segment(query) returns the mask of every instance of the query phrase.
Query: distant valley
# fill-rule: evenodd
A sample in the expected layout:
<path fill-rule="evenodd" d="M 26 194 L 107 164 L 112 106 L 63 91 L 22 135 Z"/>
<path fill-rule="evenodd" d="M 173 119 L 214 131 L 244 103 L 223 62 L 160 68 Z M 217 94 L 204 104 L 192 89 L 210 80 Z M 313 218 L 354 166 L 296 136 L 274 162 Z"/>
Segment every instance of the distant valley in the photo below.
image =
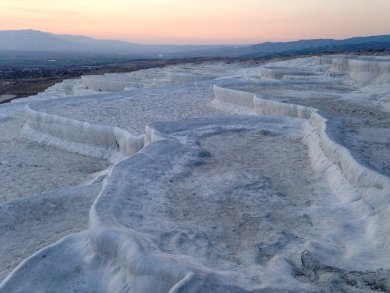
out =
<path fill-rule="evenodd" d="M 386 35 L 362 37 L 356 37 L 342 40 L 330 39 L 322 39 L 302 40 L 287 42 L 267 42 L 258 44 L 242 45 L 147 45 L 114 40 L 99 40 L 83 36 L 71 35 L 58 35 L 46 32 L 31 30 L 2 30 L 0 33 L 0 51 L 6 51 L 43 52 L 75 54 L 109 54 L 118 59 L 131 59 L 154 58 L 159 59 L 182 58 L 205 57 L 258 57 L 274 55 L 312 54 L 328 52 L 332 53 L 343 52 L 354 52 L 362 50 L 385 50 L 390 48 L 390 35 Z"/>

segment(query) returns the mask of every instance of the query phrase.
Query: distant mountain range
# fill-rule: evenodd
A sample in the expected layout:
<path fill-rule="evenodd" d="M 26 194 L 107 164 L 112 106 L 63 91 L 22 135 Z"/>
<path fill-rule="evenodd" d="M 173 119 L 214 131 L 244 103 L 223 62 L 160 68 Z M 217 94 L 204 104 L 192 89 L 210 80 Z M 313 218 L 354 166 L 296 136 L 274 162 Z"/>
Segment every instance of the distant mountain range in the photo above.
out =
<path fill-rule="evenodd" d="M 114 40 L 100 40 L 78 35 L 60 35 L 34 30 L 0 30 L 0 50 L 11 51 L 55 52 L 74 53 L 83 53 L 87 52 L 94 53 L 110 53 L 150 57 L 164 57 L 160 55 L 168 54 L 169 56 L 185 52 L 194 51 L 199 52 L 217 50 L 224 47 L 220 45 L 211 46 L 195 45 L 147 45 Z"/>
<path fill-rule="evenodd" d="M 259 56 L 277 53 L 306 53 L 329 52 L 336 52 L 351 51 L 375 49 L 383 49 L 390 48 L 390 35 L 381 35 L 379 36 L 357 37 L 342 40 L 328 39 L 321 39 L 303 40 L 288 42 L 277 42 L 273 43 L 269 42 L 253 45 L 246 48 L 241 53 L 246 56 Z"/>
<path fill-rule="evenodd" d="M 251 45 L 170 45 L 147 45 L 111 40 L 99 40 L 83 36 L 71 35 L 58 35 L 50 33 L 33 30 L 0 30 L 0 50 L 6 51 L 43 52 L 86 53 L 102 53 L 130 55 L 134 57 L 160 58 L 205 57 L 258 57 L 270 55 L 281 55 L 303 53 L 336 52 L 390 48 L 390 35 L 348 38 L 344 40 L 324 39 L 303 40 L 288 42 L 269 42 Z"/>

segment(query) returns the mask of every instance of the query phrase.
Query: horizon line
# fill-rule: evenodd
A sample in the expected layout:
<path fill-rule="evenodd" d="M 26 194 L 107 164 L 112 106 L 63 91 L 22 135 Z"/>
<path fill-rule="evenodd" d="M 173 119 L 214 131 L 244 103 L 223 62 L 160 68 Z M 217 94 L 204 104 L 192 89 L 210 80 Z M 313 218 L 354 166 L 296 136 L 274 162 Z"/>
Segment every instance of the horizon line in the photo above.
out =
<path fill-rule="evenodd" d="M 284 40 L 256 41 L 252 43 L 245 42 L 241 43 L 214 43 L 210 44 L 200 43 L 157 43 L 139 42 L 123 39 L 97 37 L 89 35 L 78 34 L 68 33 L 57 33 L 31 28 L 22 28 L 18 29 L 0 29 L 0 31 L 33 31 L 37 32 L 46 33 L 59 36 L 73 36 L 84 37 L 96 40 L 103 41 L 117 41 L 132 44 L 144 45 L 149 46 L 165 46 L 163 45 L 172 46 L 236 46 L 255 45 L 259 44 L 268 43 L 283 43 L 314 40 L 344 40 L 356 38 L 375 37 L 382 36 L 386 36 L 390 35 L 390 31 L 388 34 L 358 35 L 353 35 L 348 37 L 340 38 L 327 37 L 311 38 L 303 38 Z"/>

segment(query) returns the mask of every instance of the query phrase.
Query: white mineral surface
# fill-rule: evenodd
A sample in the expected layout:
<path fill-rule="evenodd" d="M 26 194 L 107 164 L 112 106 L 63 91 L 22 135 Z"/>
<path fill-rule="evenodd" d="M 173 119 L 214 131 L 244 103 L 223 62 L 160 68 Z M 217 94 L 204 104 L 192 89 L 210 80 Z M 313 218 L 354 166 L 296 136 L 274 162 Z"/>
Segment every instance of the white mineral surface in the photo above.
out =
<path fill-rule="evenodd" d="M 252 61 L 185 64 L 121 74 L 108 74 L 64 81 L 35 96 L 16 100 L 0 106 L 0 234 L 0 292 L 384 292 L 390 290 L 390 58 L 386 56 L 334 55 L 270 62 L 263 64 Z"/>

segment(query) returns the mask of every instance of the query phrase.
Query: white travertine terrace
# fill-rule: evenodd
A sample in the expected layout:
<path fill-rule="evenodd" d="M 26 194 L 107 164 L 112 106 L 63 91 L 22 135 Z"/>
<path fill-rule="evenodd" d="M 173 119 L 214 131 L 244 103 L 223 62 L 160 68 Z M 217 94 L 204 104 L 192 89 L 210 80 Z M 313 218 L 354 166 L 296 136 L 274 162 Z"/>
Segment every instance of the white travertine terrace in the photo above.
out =
<path fill-rule="evenodd" d="M 90 194 L 104 177 L 101 189 L 90 209 L 87 231 L 69 236 L 39 251 L 21 263 L 0 285 L 0 292 L 186 292 L 322 292 L 326 291 L 365 292 L 390 290 L 390 176 L 390 160 L 384 156 L 390 135 L 387 116 L 390 111 L 390 73 L 389 58 L 385 56 L 320 56 L 258 65 L 250 62 L 222 63 L 189 64 L 122 74 L 84 77 L 80 80 L 65 81 L 37 96 L 21 100 L 4 110 L 4 119 L 25 107 L 26 120 L 23 132 L 29 139 L 76 153 L 110 160 L 114 165 L 96 177 L 84 192 Z M 8 210 L 35 204 L 39 199 L 30 202 L 6 202 Z M 94 95 L 76 97 L 84 92 Z M 61 198 L 66 197 L 66 191 L 61 191 Z M 84 193 L 82 184 L 77 190 Z"/>
<path fill-rule="evenodd" d="M 82 81 L 87 88 L 95 91 L 110 92 L 123 91 L 130 80 L 127 75 L 119 74 L 106 74 L 104 75 L 89 75 L 81 77 Z"/>
<path fill-rule="evenodd" d="M 385 57 L 379 58 L 353 58 L 340 57 L 331 59 L 331 71 L 338 73 L 348 74 L 350 78 L 356 82 L 361 85 L 376 84 L 382 84 L 390 82 L 389 70 L 390 70 L 390 59 Z"/>
<path fill-rule="evenodd" d="M 128 156 L 137 152 L 142 148 L 144 139 L 143 135 L 139 136 L 132 135 L 126 131 L 117 127 L 113 127 L 101 125 L 96 125 L 85 122 L 49 114 L 31 109 L 27 104 L 25 109 L 27 120 L 24 129 L 25 135 L 41 143 L 44 142 L 50 145 L 54 145 L 76 153 L 109 159 L 115 161 L 117 152 L 124 156 Z"/>
<path fill-rule="evenodd" d="M 390 242 L 390 226 L 386 224 L 390 219 L 388 214 L 390 207 L 390 178 L 380 173 L 374 171 L 360 164 L 354 159 L 349 150 L 333 141 L 327 134 L 327 126 L 328 120 L 319 114 L 317 109 L 293 104 L 283 103 L 262 98 L 252 94 L 252 104 L 247 93 L 235 90 L 226 89 L 215 86 L 214 91 L 216 99 L 213 102 L 215 106 L 221 109 L 225 108 L 225 103 L 237 103 L 238 106 L 247 108 L 247 114 L 252 115 L 273 115 L 294 117 L 308 119 L 308 123 L 306 131 L 306 140 L 309 150 L 309 157 L 315 168 L 322 169 L 321 162 L 318 158 L 324 155 L 327 160 L 335 164 L 340 170 L 337 176 L 344 176 L 353 187 L 351 197 L 362 197 L 379 212 L 383 215 L 384 230 L 383 233 L 383 244 Z M 328 174 L 330 182 L 336 190 L 342 189 L 344 186 L 337 186 L 334 178 L 336 172 L 332 168 L 332 174 Z M 231 105 L 227 105 L 227 110 L 231 109 Z M 382 205 L 385 202 L 389 202 L 389 204 Z"/>

